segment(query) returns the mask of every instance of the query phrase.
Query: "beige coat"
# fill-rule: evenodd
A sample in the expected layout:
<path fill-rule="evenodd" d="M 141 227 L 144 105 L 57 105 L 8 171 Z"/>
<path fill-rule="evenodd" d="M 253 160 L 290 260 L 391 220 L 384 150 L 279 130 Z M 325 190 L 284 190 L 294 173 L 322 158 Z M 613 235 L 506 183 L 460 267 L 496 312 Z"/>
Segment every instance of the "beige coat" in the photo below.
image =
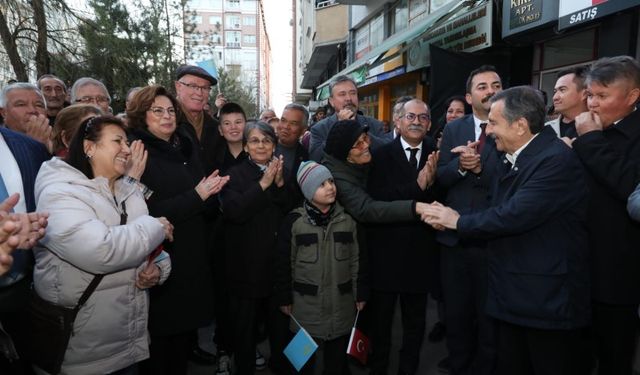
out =
<path fill-rule="evenodd" d="M 34 273 L 34 288 L 43 299 L 68 307 L 75 305 L 95 274 L 107 274 L 78 314 L 62 368 L 62 374 L 104 374 L 129 366 L 149 356 L 147 327 L 149 298 L 147 291 L 135 287 L 136 274 L 146 262 L 146 256 L 164 240 L 164 228 L 157 219 L 149 216 L 142 193 L 133 185 L 118 179 L 115 186 L 115 196 L 111 193 L 106 179 L 100 177 L 90 180 L 83 174 L 60 159 L 54 158 L 41 167 L 35 183 L 35 195 L 38 211 L 49 212 L 49 224 L 44 238 L 34 251 L 36 262 Z M 161 282 L 166 279 L 170 271 L 170 262 L 168 258 L 157 263 L 162 271 Z M 128 218 L 127 225 L 120 225 L 121 201 L 126 203 Z"/>

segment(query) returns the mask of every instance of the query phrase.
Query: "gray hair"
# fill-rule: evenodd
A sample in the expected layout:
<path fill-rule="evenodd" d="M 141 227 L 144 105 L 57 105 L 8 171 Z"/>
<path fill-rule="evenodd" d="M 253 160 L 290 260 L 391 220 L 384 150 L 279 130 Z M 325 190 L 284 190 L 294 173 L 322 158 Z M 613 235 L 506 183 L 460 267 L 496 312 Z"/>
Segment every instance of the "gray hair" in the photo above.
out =
<path fill-rule="evenodd" d="M 246 145 L 247 143 L 250 132 L 255 129 L 259 130 L 263 135 L 271 139 L 274 145 L 277 144 L 277 138 L 274 130 L 268 123 L 261 121 L 255 122 L 249 122 L 245 125 L 243 133 L 243 145 Z"/>
<path fill-rule="evenodd" d="M 302 126 L 305 128 L 308 126 L 309 114 L 309 112 L 306 107 L 300 104 L 296 103 L 288 103 L 284 108 L 284 110 L 296 110 L 302 112 L 303 116 Z"/>
<path fill-rule="evenodd" d="M 525 118 L 528 122 L 529 128 L 532 134 L 537 134 L 544 128 L 545 120 L 545 106 L 542 96 L 539 91 L 529 86 L 517 86 L 502 91 L 496 94 L 490 99 L 491 103 L 495 103 L 499 101 L 504 101 L 503 117 L 511 124 L 521 118 Z"/>
<path fill-rule="evenodd" d="M 15 82 L 17 83 L 10 84 L 4 87 L 0 93 L 0 108 L 5 108 L 7 103 L 7 97 L 9 93 L 14 90 L 27 90 L 36 92 L 40 97 L 45 105 L 46 110 L 46 101 L 43 94 L 37 86 L 33 84 L 25 82 Z"/>
<path fill-rule="evenodd" d="M 71 89 L 70 96 L 71 94 L 71 101 L 72 103 L 76 102 L 77 98 L 77 92 L 80 88 L 91 85 L 100 87 L 104 91 L 105 95 L 109 100 L 109 104 L 111 101 L 111 97 L 105 85 L 100 81 L 90 77 L 82 77 L 75 81 Z"/>
<path fill-rule="evenodd" d="M 430 109 L 427 103 L 420 99 L 416 98 L 412 98 L 409 100 L 405 101 L 396 103 L 396 106 L 400 106 L 399 110 L 396 115 L 400 116 L 404 116 L 406 112 L 405 107 L 407 103 L 412 102 L 413 102 L 424 105 L 426 109 L 428 114 L 430 115 Z M 394 111 L 394 116 L 397 113 Z M 395 110 L 395 106 L 394 105 L 394 109 Z"/>
<path fill-rule="evenodd" d="M 62 86 L 65 92 L 67 91 L 67 87 L 64 81 L 58 77 L 52 74 L 42 74 L 37 81 L 37 87 L 40 89 L 42 89 L 41 82 L 43 79 L 53 79 L 59 82 Z"/>
<path fill-rule="evenodd" d="M 593 64 L 587 74 L 586 80 L 587 86 L 593 82 L 594 82 L 607 86 L 619 80 L 623 80 L 628 82 L 635 88 L 640 88 L 640 65 L 637 60 L 629 56 L 616 56 L 614 57 L 605 57 L 598 60 Z"/>
<path fill-rule="evenodd" d="M 333 96 L 333 88 L 338 84 L 345 82 L 351 82 L 357 90 L 357 85 L 355 81 L 351 78 L 345 75 L 341 75 L 336 77 L 329 83 L 329 88 L 330 96 Z"/>
<path fill-rule="evenodd" d="M 396 101 L 393 107 L 392 114 L 392 119 L 395 120 L 404 113 L 404 105 L 415 98 L 411 96 L 402 96 Z"/>

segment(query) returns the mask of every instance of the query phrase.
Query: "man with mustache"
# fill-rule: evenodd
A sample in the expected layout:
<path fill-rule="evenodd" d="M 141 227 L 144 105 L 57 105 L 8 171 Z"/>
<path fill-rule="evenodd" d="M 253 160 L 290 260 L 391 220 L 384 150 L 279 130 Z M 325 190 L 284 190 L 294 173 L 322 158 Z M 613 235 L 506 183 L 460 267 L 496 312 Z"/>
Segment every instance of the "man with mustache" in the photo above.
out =
<path fill-rule="evenodd" d="M 558 136 L 573 140 L 577 135 L 575 128 L 575 118 L 581 113 L 587 111 L 587 93 L 585 83 L 586 74 L 588 69 L 586 66 L 577 66 L 560 71 L 557 75 L 557 80 L 554 88 L 553 103 L 555 111 L 561 115 L 557 118 L 545 124 L 553 127 Z"/>
<path fill-rule="evenodd" d="M 496 343 L 494 322 L 486 315 L 484 308 L 487 291 L 487 269 L 486 242 L 482 240 L 461 240 L 453 230 L 437 233 L 438 242 L 442 245 L 441 260 L 441 270 L 445 307 L 446 335 L 451 375 L 492 374 L 495 366 Z M 444 128 L 437 174 L 438 184 L 446 190 L 446 204 L 459 212 L 470 213 L 484 209 L 489 206 L 488 196 L 498 158 L 494 140 L 486 137 L 485 129 L 491 104 L 488 100 L 502 89 L 501 79 L 494 66 L 485 65 L 471 72 L 467 80 L 466 91 L 466 100 L 472 107 L 473 113 L 451 122 Z"/>
<path fill-rule="evenodd" d="M 395 373 L 395 369 L 388 369 L 391 345 L 391 330 L 396 303 L 400 301 L 402 320 L 402 346 L 399 357 L 397 374 L 416 374 L 426 323 L 427 295 L 437 286 L 438 248 L 433 230 L 420 222 L 410 221 L 367 225 L 367 241 L 370 258 L 371 299 L 370 310 L 374 323 L 371 334 L 373 353 L 370 364 L 371 374 L 386 374 Z M 395 105 L 399 108 L 394 114 L 399 136 L 372 153 L 372 166 L 369 176 L 368 191 L 372 198 L 379 201 L 412 200 L 423 202 L 431 202 L 435 199 L 433 185 L 435 178 L 437 158 L 435 141 L 426 135 L 431 125 L 430 112 L 427 104 L 417 98 Z"/>
<path fill-rule="evenodd" d="M 47 116 L 49 120 L 49 124 L 53 126 L 57 113 L 65 107 L 65 102 L 67 93 L 67 89 L 65 83 L 61 79 L 54 75 L 50 74 L 44 74 L 37 80 L 37 86 L 41 91 L 45 97 L 47 110 Z"/>
<path fill-rule="evenodd" d="M 283 175 L 287 184 L 297 193 L 296 202 L 301 203 L 303 197 L 296 180 L 296 173 L 301 162 L 309 159 L 308 151 L 300 144 L 300 138 L 307 128 L 309 117 L 309 112 L 303 105 L 295 103 L 291 103 L 286 105 L 278 122 L 276 130 L 278 141 L 275 152 L 276 156 L 283 156 L 284 166 Z"/>
<path fill-rule="evenodd" d="M 371 148 L 372 150 L 388 142 L 384 137 L 383 123 L 373 118 L 360 114 L 358 110 L 359 101 L 358 96 L 357 86 L 354 80 L 346 76 L 338 76 L 333 79 L 329 85 L 330 93 L 329 102 L 336 112 L 332 115 L 315 124 L 310 130 L 311 136 L 309 149 L 310 159 L 319 162 L 323 155 L 327 137 L 332 126 L 338 121 L 350 119 L 358 121 L 363 126 L 369 126 L 368 134 L 371 141 Z"/>

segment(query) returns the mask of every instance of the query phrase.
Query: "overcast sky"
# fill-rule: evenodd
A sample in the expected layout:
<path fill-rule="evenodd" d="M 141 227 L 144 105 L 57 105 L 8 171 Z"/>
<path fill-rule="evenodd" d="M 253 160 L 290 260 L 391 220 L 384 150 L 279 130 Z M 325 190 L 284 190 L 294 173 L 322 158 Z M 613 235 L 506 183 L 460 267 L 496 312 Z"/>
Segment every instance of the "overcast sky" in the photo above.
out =
<path fill-rule="evenodd" d="M 285 105 L 291 102 L 292 74 L 292 27 L 289 25 L 292 18 L 292 4 L 291 0 L 263 0 L 263 4 L 265 9 L 265 20 L 271 48 L 271 102 L 272 107 L 275 109 L 277 115 L 280 116 Z"/>

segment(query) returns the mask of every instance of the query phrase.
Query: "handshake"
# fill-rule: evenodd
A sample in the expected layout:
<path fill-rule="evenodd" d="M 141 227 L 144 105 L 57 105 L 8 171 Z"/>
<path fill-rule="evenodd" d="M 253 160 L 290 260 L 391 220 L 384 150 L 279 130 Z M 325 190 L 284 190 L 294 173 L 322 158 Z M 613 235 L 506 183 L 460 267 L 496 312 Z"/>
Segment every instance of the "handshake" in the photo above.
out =
<path fill-rule="evenodd" d="M 457 223 L 460 216 L 458 212 L 450 208 L 445 206 L 435 200 L 433 203 L 416 202 L 416 212 L 420 217 L 422 221 L 430 225 L 437 230 L 453 229 L 453 230 L 457 229 Z"/>

